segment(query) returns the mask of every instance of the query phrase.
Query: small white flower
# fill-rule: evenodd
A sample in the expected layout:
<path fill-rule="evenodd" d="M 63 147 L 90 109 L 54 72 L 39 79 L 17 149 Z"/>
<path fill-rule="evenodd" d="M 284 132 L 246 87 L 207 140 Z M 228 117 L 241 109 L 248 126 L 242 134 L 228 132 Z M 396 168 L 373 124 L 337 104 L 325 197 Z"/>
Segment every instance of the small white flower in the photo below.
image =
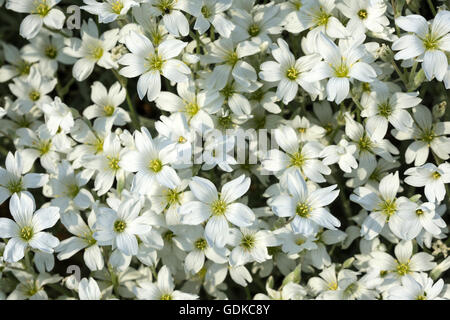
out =
<path fill-rule="evenodd" d="M 324 158 L 322 161 L 324 165 L 329 165 L 337 163 L 342 171 L 349 173 L 354 169 L 358 168 L 358 165 L 354 155 L 357 149 L 356 145 L 352 144 L 349 144 L 347 140 L 343 139 L 336 145 L 327 146 L 321 151 L 320 156 Z"/>
<path fill-rule="evenodd" d="M 425 187 L 424 191 L 428 201 L 433 202 L 435 201 L 440 202 L 444 199 L 446 193 L 445 184 L 450 183 L 450 164 L 446 162 L 436 166 L 431 163 L 427 163 L 419 167 L 414 168 L 410 168 L 405 171 L 405 175 L 409 175 L 405 179 L 405 183 L 415 187 Z"/>
<path fill-rule="evenodd" d="M 54 29 L 62 29 L 65 19 L 64 13 L 60 10 L 52 7 L 58 4 L 61 0 L 8 0 L 5 8 L 22 13 L 30 13 L 25 18 L 20 25 L 20 35 L 25 38 L 28 39 L 34 38 L 40 31 L 44 25 L 47 27 Z"/>
<path fill-rule="evenodd" d="M 392 50 L 398 51 L 394 58 L 397 60 L 403 60 L 415 58 L 422 62 L 422 67 L 429 82 L 435 77 L 438 81 L 442 81 L 447 71 L 448 62 L 446 55 L 450 50 L 450 12 L 446 10 L 438 11 L 430 25 L 422 16 L 415 14 L 396 18 L 395 23 L 402 29 L 411 33 L 403 36 L 392 44 Z"/>
<path fill-rule="evenodd" d="M 15 221 L 7 218 L 0 218 L 0 237 L 5 238 L 10 238 L 5 248 L 4 255 L 4 259 L 9 262 L 16 262 L 21 260 L 24 256 L 26 247 L 29 247 L 49 253 L 53 253 L 55 247 L 59 245 L 59 240 L 48 232 L 43 232 L 43 230 L 53 227 L 60 218 L 59 212 L 59 208 L 53 207 L 41 208 L 35 212 L 35 200 L 29 195 L 24 193 L 19 196 L 15 194 L 11 197 L 9 209 Z"/>
<path fill-rule="evenodd" d="M 131 53 L 125 54 L 118 62 L 126 66 L 120 70 L 120 74 L 128 78 L 133 78 L 139 76 L 137 87 L 139 98 L 142 99 L 146 94 L 149 101 L 155 100 L 161 91 L 161 75 L 172 81 L 177 83 L 186 81 L 191 71 L 183 62 L 174 58 L 178 56 L 188 43 L 174 39 L 167 39 L 160 43 L 156 49 L 147 37 L 135 32 L 131 32 L 125 39 L 125 43 L 128 49 Z"/>
<path fill-rule="evenodd" d="M 138 282 L 138 286 L 133 288 L 133 290 L 139 300 L 193 300 L 198 299 L 197 295 L 185 293 L 178 290 L 174 290 L 175 286 L 173 282 L 172 276 L 169 270 L 166 266 L 162 266 L 158 273 L 157 283 L 153 283 L 149 281 L 142 281 Z"/>
<path fill-rule="evenodd" d="M 294 56 L 291 52 L 287 43 L 282 39 L 278 39 L 278 48 L 272 50 L 272 54 L 276 61 L 270 61 L 262 63 L 259 75 L 262 80 L 275 83 L 278 83 L 277 90 L 277 97 L 285 104 L 287 104 L 294 99 L 297 93 L 299 85 L 312 95 L 315 96 L 320 93 L 320 89 L 318 83 L 312 82 L 307 76 L 308 72 L 320 61 L 320 56 L 315 54 L 301 57 L 296 60 Z"/>
<path fill-rule="evenodd" d="M 106 208 L 100 208 L 99 213 L 97 217 L 96 230 L 93 235 L 93 238 L 98 241 L 111 241 L 122 252 L 126 255 L 136 255 L 138 252 L 138 242 L 136 236 L 149 232 L 151 228 L 147 217 L 143 215 L 139 216 L 142 207 L 139 201 L 131 198 L 122 201 L 117 210 Z"/>
<path fill-rule="evenodd" d="M 287 184 L 288 194 L 282 194 L 272 199 L 269 204 L 276 215 L 280 217 L 287 217 L 292 218 L 291 227 L 295 233 L 299 233 L 305 236 L 313 235 L 318 232 L 319 228 L 322 227 L 333 230 L 340 226 L 339 220 L 332 215 L 325 207 L 335 200 L 339 194 L 339 190 L 334 190 L 336 185 L 324 188 L 320 188 L 313 191 L 309 190 L 300 172 L 296 171 L 287 175 Z"/>
<path fill-rule="evenodd" d="M 240 197 L 247 192 L 250 186 L 250 178 L 243 175 L 235 179 L 224 184 L 219 194 L 214 184 L 205 178 L 194 177 L 189 185 L 192 192 L 198 200 L 189 202 L 180 207 L 179 212 L 182 217 L 181 219 L 182 223 L 193 225 L 197 225 L 207 220 L 205 231 L 205 236 L 207 240 L 211 245 L 215 245 L 220 248 L 225 246 L 229 239 L 229 222 L 239 227 L 249 227 L 255 219 L 253 211 L 247 206 L 241 203 L 235 201 Z"/>

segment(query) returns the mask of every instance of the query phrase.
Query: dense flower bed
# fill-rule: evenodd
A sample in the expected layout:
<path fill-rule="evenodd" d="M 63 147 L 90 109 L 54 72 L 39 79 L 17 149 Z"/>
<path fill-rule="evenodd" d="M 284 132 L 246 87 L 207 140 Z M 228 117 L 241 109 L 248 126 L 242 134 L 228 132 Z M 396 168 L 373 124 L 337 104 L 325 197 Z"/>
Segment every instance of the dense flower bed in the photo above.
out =
<path fill-rule="evenodd" d="M 4 164 L 0 169 L 0 299 L 12 299 L 442 299 L 450 297 L 447 223 L 450 203 L 450 113 L 447 108 L 450 79 L 450 12 L 444 1 L 394 0 L 102 0 L 0 0 L 0 126 L 0 150 Z"/>

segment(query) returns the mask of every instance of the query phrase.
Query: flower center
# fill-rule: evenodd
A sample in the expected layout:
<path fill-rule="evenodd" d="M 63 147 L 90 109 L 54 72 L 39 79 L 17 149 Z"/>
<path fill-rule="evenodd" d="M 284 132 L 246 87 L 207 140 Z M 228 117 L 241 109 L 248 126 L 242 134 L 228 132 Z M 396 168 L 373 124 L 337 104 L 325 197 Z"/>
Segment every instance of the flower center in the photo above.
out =
<path fill-rule="evenodd" d="M 441 174 L 439 172 L 435 171 L 432 173 L 432 178 L 436 180 L 440 178 L 441 176 Z"/>
<path fill-rule="evenodd" d="M 253 37 L 257 36 L 260 32 L 260 26 L 256 23 L 254 23 L 250 25 L 248 29 L 248 32 L 251 37 Z"/>
<path fill-rule="evenodd" d="M 202 238 L 198 238 L 200 239 L 196 240 L 194 244 L 195 248 L 201 251 L 205 250 L 207 247 L 207 241 L 204 239 Z"/>
<path fill-rule="evenodd" d="M 164 14 L 170 14 L 173 9 L 173 6 L 175 1 L 173 0 L 160 0 L 159 3 L 156 4 L 156 7 Z"/>
<path fill-rule="evenodd" d="M 52 45 L 46 47 L 44 51 L 44 52 L 47 57 L 51 59 L 55 59 L 57 55 L 57 48 Z"/>
<path fill-rule="evenodd" d="M 26 226 L 20 229 L 20 236 L 23 240 L 28 242 L 29 241 L 32 239 L 34 233 L 32 227 L 28 226 Z"/>
<path fill-rule="evenodd" d="M 316 25 L 318 26 L 327 25 L 328 21 L 331 16 L 331 15 L 324 11 L 322 7 L 321 6 L 318 12 L 316 12 L 314 19 Z"/>
<path fill-rule="evenodd" d="M 306 203 L 298 203 L 296 207 L 296 214 L 299 216 L 303 218 L 307 218 L 309 215 L 311 211 L 310 205 L 309 207 Z"/>
<path fill-rule="evenodd" d="M 337 66 L 332 66 L 333 70 L 334 70 L 335 76 L 341 78 L 348 77 L 349 69 L 345 62 L 343 58 L 341 58 L 341 63 Z"/>
<path fill-rule="evenodd" d="M 305 158 L 301 152 L 297 152 L 291 155 L 291 165 L 294 166 L 301 168 L 305 163 L 306 159 Z"/>
<path fill-rule="evenodd" d="M 109 117 L 110 116 L 112 116 L 115 110 L 115 107 L 111 105 L 107 105 L 103 107 L 105 114 L 105 115 Z"/>
<path fill-rule="evenodd" d="M 96 244 L 97 242 L 97 240 L 93 237 L 93 233 L 91 231 L 90 233 L 86 233 L 84 239 L 87 242 L 88 246 L 92 246 Z"/>
<path fill-rule="evenodd" d="M 40 92 L 36 90 L 34 90 L 30 92 L 29 95 L 30 100 L 36 102 L 34 101 L 38 101 L 40 98 Z"/>
<path fill-rule="evenodd" d="M 378 111 L 380 115 L 386 118 L 390 116 L 392 113 L 392 108 L 389 103 L 390 102 L 386 102 L 378 105 Z"/>
<path fill-rule="evenodd" d="M 286 76 L 288 79 L 293 81 L 296 80 L 299 74 L 299 71 L 294 67 L 290 67 L 286 72 Z"/>
<path fill-rule="evenodd" d="M 24 191 L 22 181 L 21 179 L 18 180 L 10 180 L 7 186 L 8 191 L 12 194 L 21 192 L 23 189 Z"/>
<path fill-rule="evenodd" d="M 167 192 L 166 198 L 169 205 L 172 205 L 176 203 L 179 203 L 180 193 L 175 189 L 168 189 Z"/>
<path fill-rule="evenodd" d="M 30 72 L 31 64 L 26 61 L 22 60 L 21 60 L 17 66 L 18 67 L 16 67 L 20 75 L 28 75 Z"/>
<path fill-rule="evenodd" d="M 165 61 L 163 60 L 161 56 L 160 56 L 156 53 L 152 54 L 150 54 L 148 58 L 146 60 L 146 66 L 149 71 L 157 71 L 162 72 L 162 68 Z"/>
<path fill-rule="evenodd" d="M 67 188 L 67 193 L 71 198 L 75 198 L 78 194 L 80 190 L 79 186 L 75 184 L 71 185 L 70 184 Z"/>
<path fill-rule="evenodd" d="M 120 169 L 119 163 L 120 159 L 116 157 L 114 157 L 108 156 L 107 159 L 109 160 L 108 163 L 109 168 L 110 168 L 115 171 Z"/>
<path fill-rule="evenodd" d="M 97 139 L 94 145 L 96 152 L 97 153 L 99 153 L 103 151 L 103 140 L 101 139 Z"/>
<path fill-rule="evenodd" d="M 385 200 L 381 203 L 379 207 L 379 211 L 380 211 L 384 214 L 389 218 L 391 216 L 396 212 L 397 208 L 396 202 L 394 198 L 393 200 Z"/>
<path fill-rule="evenodd" d="M 234 87 L 232 84 L 227 84 L 220 92 L 226 99 L 230 98 L 235 92 Z"/>
<path fill-rule="evenodd" d="M 167 242 L 171 242 L 173 238 L 175 235 L 172 231 L 168 230 L 163 236 L 163 239 L 167 241 Z"/>
<path fill-rule="evenodd" d="M 91 53 L 91 57 L 95 60 L 99 60 L 103 55 L 104 51 L 102 47 L 96 47 L 92 49 Z"/>
<path fill-rule="evenodd" d="M 434 50 L 438 49 L 439 45 L 438 46 L 439 42 L 438 39 L 435 37 L 430 33 L 428 33 L 422 41 L 423 41 L 423 44 L 426 50 Z"/>
<path fill-rule="evenodd" d="M 334 291 L 338 289 L 338 285 L 336 281 L 334 281 L 329 283 L 328 284 L 328 289 Z"/>
<path fill-rule="evenodd" d="M 419 139 L 425 142 L 429 145 L 434 139 L 436 136 L 433 130 L 431 129 L 426 129 L 422 131 L 422 134 Z"/>
<path fill-rule="evenodd" d="M 218 216 L 224 215 L 226 211 L 227 206 L 226 202 L 220 199 L 216 199 L 211 205 L 211 208 L 213 215 Z"/>
<path fill-rule="evenodd" d="M 233 123 L 232 118 L 229 114 L 228 116 L 223 116 L 218 118 L 218 121 L 221 128 L 231 128 Z"/>
<path fill-rule="evenodd" d="M 198 112 L 200 108 L 199 107 L 195 102 L 190 102 L 186 104 L 185 105 L 185 110 L 187 114 L 191 117 L 195 116 Z"/>
<path fill-rule="evenodd" d="M 118 0 L 111 3 L 111 8 L 112 12 L 118 15 L 120 15 L 121 12 L 124 7 L 123 2 Z"/>
<path fill-rule="evenodd" d="M 363 83 L 362 84 L 362 90 L 365 92 L 371 92 L 371 87 L 369 83 L 365 82 Z"/>
<path fill-rule="evenodd" d="M 37 149 L 40 153 L 40 155 L 44 155 L 48 153 L 50 151 L 52 144 L 50 140 L 46 140 L 44 141 L 39 141 L 38 144 Z"/>
<path fill-rule="evenodd" d="M 201 13 L 202 13 L 205 19 L 206 19 L 210 18 L 212 14 L 211 10 L 208 6 L 204 5 L 203 5 L 201 9 Z"/>
<path fill-rule="evenodd" d="M 409 273 L 410 272 L 409 263 L 398 263 L 396 268 L 396 272 L 400 275 L 403 276 Z"/>
<path fill-rule="evenodd" d="M 426 294 L 422 295 L 417 296 L 416 300 L 426 300 Z"/>
<path fill-rule="evenodd" d="M 235 52 L 229 52 L 225 59 L 225 62 L 230 65 L 233 66 L 237 63 L 239 59 L 237 53 Z"/>
<path fill-rule="evenodd" d="M 244 235 L 241 240 L 240 246 L 246 250 L 248 251 L 254 248 L 255 244 L 255 239 L 254 235 Z"/>
<path fill-rule="evenodd" d="M 161 300 L 173 300 L 173 299 L 172 295 L 168 294 L 163 294 L 160 299 Z"/>
<path fill-rule="evenodd" d="M 360 149 L 361 150 L 366 151 L 370 151 L 372 147 L 372 142 L 368 136 L 365 135 L 359 139 L 358 145 Z"/>
<path fill-rule="evenodd" d="M 33 2 L 34 6 L 34 10 L 30 13 L 35 14 L 36 14 L 42 17 L 48 16 L 47 15 L 51 9 L 49 5 L 47 4 L 47 0 L 36 0 L 34 1 Z"/>
<path fill-rule="evenodd" d="M 114 227 L 113 227 L 115 232 L 117 233 L 121 233 L 125 231 L 126 227 L 127 226 L 125 221 L 121 220 L 116 220 L 114 223 Z"/>
<path fill-rule="evenodd" d="M 299 127 L 297 130 L 298 132 L 302 134 L 306 132 L 307 128 Z"/>
<path fill-rule="evenodd" d="M 424 211 L 421 209 L 417 209 L 415 212 L 417 216 L 420 216 L 424 214 Z"/>
<path fill-rule="evenodd" d="M 359 18 L 363 20 L 367 18 L 368 14 L 368 12 L 364 9 L 362 9 L 358 11 L 358 14 Z"/>
<path fill-rule="evenodd" d="M 154 159 L 150 161 L 149 165 L 149 169 L 154 172 L 156 173 L 161 171 L 163 166 L 161 160 L 157 159 Z"/>

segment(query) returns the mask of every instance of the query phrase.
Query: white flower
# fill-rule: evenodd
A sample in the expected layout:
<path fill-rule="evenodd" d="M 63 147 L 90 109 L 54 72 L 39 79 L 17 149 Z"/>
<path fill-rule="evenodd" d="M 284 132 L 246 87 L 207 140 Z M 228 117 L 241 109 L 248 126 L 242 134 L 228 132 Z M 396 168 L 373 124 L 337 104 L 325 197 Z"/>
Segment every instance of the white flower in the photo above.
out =
<path fill-rule="evenodd" d="M 417 237 L 423 229 L 433 235 L 438 236 L 442 233 L 441 228 L 445 228 L 446 224 L 445 222 L 436 211 L 436 207 L 433 203 L 428 202 L 420 204 L 411 203 L 409 210 L 404 210 L 398 213 L 404 220 L 408 222 L 402 226 L 402 234 L 406 240 L 411 240 Z"/>
<path fill-rule="evenodd" d="M 53 197 L 52 204 L 60 208 L 63 213 L 72 203 L 77 208 L 86 209 L 94 202 L 94 198 L 86 188 L 82 188 L 88 183 L 89 179 L 82 172 L 75 174 L 74 170 L 66 160 L 63 160 L 58 166 L 58 170 L 57 174 L 51 177 L 48 183 L 49 187 L 49 194 L 46 195 Z"/>
<path fill-rule="evenodd" d="M 319 143 L 315 141 L 310 141 L 304 144 L 300 144 L 293 128 L 289 126 L 282 126 L 274 131 L 275 140 L 285 153 L 277 149 L 273 149 L 268 151 L 262 162 L 262 167 L 266 170 L 272 171 L 283 180 L 289 172 L 300 171 L 309 179 L 318 183 L 325 182 L 324 174 L 327 175 L 331 173 L 331 171 L 329 167 L 325 165 L 318 159 L 322 150 L 323 146 Z"/>
<path fill-rule="evenodd" d="M 133 290 L 139 300 L 193 300 L 198 299 L 197 295 L 185 293 L 178 290 L 174 290 L 175 286 L 173 282 L 172 276 L 169 270 L 166 266 L 162 266 L 158 273 L 157 283 L 153 283 L 147 280 L 138 282 L 138 286 L 133 288 Z"/>
<path fill-rule="evenodd" d="M 96 118 L 93 125 L 99 128 L 110 129 L 113 125 L 122 126 L 131 121 L 130 117 L 126 111 L 119 107 L 125 100 L 126 96 L 126 90 L 117 82 L 112 85 L 108 91 L 101 82 L 95 81 L 91 88 L 91 99 L 95 104 L 84 109 L 83 114 L 87 119 L 91 119 Z"/>
<path fill-rule="evenodd" d="M 316 54 L 304 56 L 296 60 L 291 52 L 287 43 L 282 39 L 278 39 L 278 48 L 272 50 L 272 54 L 276 61 L 269 61 L 261 64 L 261 70 L 259 74 L 260 78 L 265 81 L 278 83 L 277 90 L 277 97 L 282 100 L 284 104 L 287 104 L 294 99 L 297 93 L 299 85 L 312 95 L 315 96 L 321 93 L 317 83 L 312 82 L 306 76 L 308 71 L 309 71 L 320 61 L 320 57 Z"/>
<path fill-rule="evenodd" d="M 387 9 L 386 3 L 382 0 L 345 0 L 341 3 L 337 3 L 337 7 L 346 17 L 350 19 L 347 25 L 347 29 L 360 33 L 364 33 L 367 29 L 375 33 L 379 33 L 383 32 L 384 28 L 389 25 L 389 20 L 385 15 L 386 7 Z"/>
<path fill-rule="evenodd" d="M 232 0 L 202 0 L 202 6 L 198 16 L 196 16 L 196 21 L 193 28 L 198 31 L 200 35 L 204 33 L 209 29 L 211 24 L 220 35 L 225 38 L 230 38 L 231 32 L 235 29 L 235 25 L 232 22 L 228 20 L 224 13 L 227 10 L 232 6 Z"/>
<path fill-rule="evenodd" d="M 132 0 L 107 0 L 104 2 L 100 3 L 95 0 L 83 0 L 86 5 L 80 7 L 82 9 L 94 15 L 98 15 L 100 23 L 110 23 L 117 19 L 120 15 L 126 15 L 130 8 L 139 5 L 136 1 Z"/>
<path fill-rule="evenodd" d="M 68 259 L 84 248 L 83 259 L 88 268 L 93 271 L 103 269 L 104 261 L 100 247 L 100 244 L 104 245 L 108 242 L 99 242 L 93 237 L 95 220 L 92 214 L 88 220 L 88 224 L 86 224 L 80 214 L 67 213 L 62 216 L 62 222 L 69 232 L 74 235 L 60 242 L 60 244 L 54 249 L 58 253 L 57 258 L 60 260 L 64 260 Z"/>
<path fill-rule="evenodd" d="M 338 104 L 342 102 L 346 98 L 349 93 L 350 87 L 350 81 L 357 80 L 370 83 L 376 78 L 377 74 L 371 65 L 361 60 L 365 55 L 364 50 L 360 44 L 356 42 L 346 48 L 341 42 L 339 47 L 325 35 L 320 33 L 317 40 L 318 52 L 324 60 L 316 65 L 306 76 L 311 81 L 323 80 L 329 78 L 326 88 L 328 101 L 334 101 Z"/>
<path fill-rule="evenodd" d="M 236 266 L 243 265 L 250 262 L 257 262 L 262 263 L 272 257 L 268 253 L 267 247 L 277 246 L 279 243 L 275 236 L 269 230 L 257 230 L 250 228 L 244 228 L 238 229 L 234 228 L 230 230 L 230 238 L 229 243 L 235 247 L 231 252 L 230 257 L 230 266 Z"/>
<path fill-rule="evenodd" d="M 448 63 L 446 53 L 450 51 L 450 12 L 446 10 L 438 11 L 430 25 L 422 16 L 416 14 L 396 18 L 395 23 L 402 29 L 413 34 L 404 35 L 393 43 L 392 49 L 398 51 L 394 58 L 397 60 L 403 60 L 415 58 L 422 62 L 422 67 L 429 82 L 435 77 L 438 81 L 442 81 L 447 71 Z"/>
<path fill-rule="evenodd" d="M 389 290 L 387 299 L 392 300 L 440 300 L 439 294 L 440 295 L 444 286 L 444 282 L 442 278 L 435 282 L 434 284 L 432 279 L 427 276 L 426 273 L 421 273 L 415 277 L 410 276 L 406 276 L 401 279 L 401 285 L 395 286 Z"/>
<path fill-rule="evenodd" d="M 121 147 L 121 143 L 119 138 L 115 133 L 110 133 L 105 139 L 103 145 L 103 152 L 97 155 L 91 154 L 87 154 L 82 158 L 82 163 L 86 168 L 94 170 L 97 172 L 94 184 L 95 185 L 94 189 L 98 195 L 102 195 L 109 191 L 113 184 L 115 179 L 117 179 L 119 183 L 123 183 L 125 178 L 125 174 L 124 170 L 121 166 L 121 160 L 127 150 Z"/>
<path fill-rule="evenodd" d="M 349 173 L 354 169 L 356 169 L 358 166 L 357 162 L 354 156 L 357 148 L 355 144 L 349 144 L 347 140 L 341 139 L 338 145 L 327 146 L 321 151 L 320 156 L 324 158 L 322 161 L 324 165 L 329 165 L 337 163 L 342 171 Z"/>
<path fill-rule="evenodd" d="M 205 236 L 209 244 L 219 247 L 224 247 L 229 239 L 229 222 L 239 227 L 249 227 L 255 219 L 255 215 L 249 207 L 241 203 L 235 201 L 245 193 L 247 192 L 250 186 L 250 178 L 243 175 L 235 179 L 224 184 L 219 194 L 214 184 L 205 178 L 194 177 L 189 185 L 192 192 L 198 200 L 189 202 L 180 207 L 179 212 L 182 217 L 181 219 L 182 223 L 193 225 L 197 225 L 207 220 L 205 231 Z"/>
<path fill-rule="evenodd" d="M 138 242 L 136 236 L 144 234 L 150 231 L 151 227 L 147 217 L 143 215 L 139 216 L 142 207 L 139 201 L 131 198 L 122 201 L 117 210 L 115 210 L 108 208 L 100 208 L 96 224 L 96 230 L 93 235 L 93 238 L 98 241 L 112 241 L 117 248 L 126 255 L 136 255 L 138 252 Z"/>
<path fill-rule="evenodd" d="M 100 300 L 101 298 L 101 293 L 97 283 L 92 277 L 89 277 L 89 279 L 85 278 L 81 279 L 79 283 L 78 290 L 79 299 L 82 300 Z"/>
<path fill-rule="evenodd" d="M 128 49 L 131 53 L 125 54 L 119 61 L 119 63 L 126 66 L 120 70 L 120 74 L 128 78 L 133 78 L 139 76 L 137 87 L 139 98 L 142 99 L 146 94 L 149 101 L 155 100 L 161 91 L 161 75 L 174 82 L 183 82 L 187 80 L 187 76 L 191 71 L 183 62 L 174 58 L 178 56 L 185 47 L 187 43 L 174 39 L 165 40 L 158 45 L 156 50 L 149 39 L 143 35 L 131 31 L 125 39 L 125 43 Z"/>
<path fill-rule="evenodd" d="M 202 166 L 202 170 L 209 170 L 213 168 L 217 165 L 221 170 L 231 173 L 234 169 L 230 166 L 238 164 L 235 158 L 229 154 L 234 150 L 235 144 L 235 136 L 223 135 L 218 136 L 212 135 L 206 139 L 202 156 L 204 162 Z"/>
<path fill-rule="evenodd" d="M 400 211 L 409 210 L 409 205 L 411 201 L 404 197 L 397 198 L 397 193 L 400 186 L 398 171 L 393 174 L 389 174 L 380 181 L 379 186 L 379 192 L 374 192 L 371 188 L 363 187 L 359 187 L 354 190 L 354 194 L 350 195 L 350 200 L 357 203 L 370 212 L 362 224 L 361 229 L 361 236 L 368 240 L 372 240 L 380 233 L 387 223 L 391 231 L 397 236 L 402 238 L 402 226 L 405 221 L 401 217 Z"/>
<path fill-rule="evenodd" d="M 444 198 L 446 193 L 445 184 L 450 183 L 450 164 L 446 162 L 436 166 L 431 163 L 427 163 L 419 167 L 414 168 L 410 168 L 405 171 L 405 175 L 409 175 L 405 179 L 405 183 L 415 187 L 425 187 L 424 192 L 429 202 L 435 202 L 433 201 L 441 202 Z"/>
<path fill-rule="evenodd" d="M 83 81 L 89 77 L 93 71 L 96 64 L 97 65 L 105 69 L 118 68 L 118 64 L 112 58 L 110 50 L 115 47 L 118 39 L 118 29 L 112 29 L 107 31 L 100 36 L 97 27 L 91 18 L 88 23 L 82 25 L 81 40 L 73 37 L 71 40 L 70 46 L 64 48 L 63 52 L 70 56 L 78 59 L 74 65 L 72 71 L 73 77 L 78 81 Z"/>
<path fill-rule="evenodd" d="M 450 121 L 440 122 L 433 122 L 431 111 L 427 107 L 420 105 L 413 108 L 413 113 L 414 123 L 412 129 L 404 131 L 392 130 L 394 137 L 399 140 L 408 140 L 412 139 L 416 140 L 409 145 L 405 153 L 405 162 L 409 164 L 414 161 L 414 166 L 420 166 L 427 162 L 430 150 L 438 157 L 443 160 L 449 159 L 450 149 L 450 138 L 446 136 L 450 134 Z"/>
<path fill-rule="evenodd" d="M 188 13 L 193 16 L 198 16 L 200 12 L 201 8 L 200 1 L 184 0 L 149 0 L 147 1 L 152 7 L 152 14 L 156 16 L 162 16 L 162 20 L 166 29 L 174 36 L 187 36 L 189 32 L 189 23 L 186 17 L 181 11 L 182 10 Z"/>
<path fill-rule="evenodd" d="M 34 199 L 29 195 L 24 193 L 19 196 L 15 193 L 11 198 L 9 208 L 14 220 L 6 218 L 0 218 L 0 237 L 5 238 L 10 238 L 5 248 L 4 255 L 4 259 L 9 262 L 16 262 L 22 259 L 25 253 L 25 249 L 29 247 L 49 253 L 53 253 L 55 247 L 59 245 L 59 240 L 48 232 L 43 232 L 43 230 L 53 227 L 60 218 L 58 207 L 53 207 L 41 208 L 35 212 L 35 204 Z"/>
<path fill-rule="evenodd" d="M 413 254 L 413 247 L 411 241 L 403 241 L 395 246 L 395 260 L 392 256 L 385 252 L 377 251 L 371 253 L 372 258 L 369 263 L 370 267 L 384 272 L 384 281 L 399 280 L 409 275 L 414 275 L 420 272 L 430 270 L 437 265 L 433 260 L 433 256 L 425 252 L 420 252 Z"/>
<path fill-rule="evenodd" d="M 298 11 L 296 14 L 287 15 L 285 22 L 285 26 L 286 30 L 292 33 L 298 33 L 308 29 L 312 29 L 312 34 L 317 34 L 321 32 L 326 33 L 326 35 L 332 38 L 343 38 L 348 36 L 348 32 L 342 24 L 333 14 L 335 11 L 335 0 L 319 0 L 315 1 L 305 1 L 303 9 Z"/>
<path fill-rule="evenodd" d="M 20 26 L 20 35 L 25 38 L 28 39 L 34 38 L 40 31 L 44 25 L 47 27 L 54 29 L 62 29 L 65 20 L 65 16 L 63 12 L 53 7 L 58 4 L 61 0 L 8 0 L 5 8 L 22 13 L 29 13 L 21 23 Z"/>
<path fill-rule="evenodd" d="M 29 61 L 33 63 L 39 63 L 42 69 L 52 75 L 58 70 L 58 63 L 67 64 L 73 64 L 75 59 L 67 55 L 63 51 L 64 45 L 64 37 L 57 35 L 49 36 L 44 34 L 40 34 L 32 39 L 29 44 L 23 47 L 23 56 Z"/>
<path fill-rule="evenodd" d="M 69 133 L 71 128 L 74 126 L 74 121 L 71 109 L 67 105 L 63 103 L 59 97 L 56 97 L 54 101 L 43 105 L 42 109 L 45 115 L 46 124 L 50 133 L 50 134 L 54 135 L 60 130 L 65 133 Z"/>
<path fill-rule="evenodd" d="M 299 233 L 306 236 L 313 235 L 318 232 L 319 228 L 322 227 L 333 230 L 340 226 L 339 220 L 332 215 L 325 207 L 335 200 L 339 194 L 339 190 L 334 190 L 336 185 L 324 188 L 319 188 L 313 191 L 309 190 L 302 176 L 297 170 L 292 173 L 289 173 L 287 177 L 287 188 L 288 194 L 282 194 L 272 199 L 269 204 L 276 215 L 280 217 L 288 217 L 292 219 L 291 226 L 295 233 Z"/>
<path fill-rule="evenodd" d="M 135 131 L 134 136 L 135 140 L 136 150 L 131 150 L 126 153 L 121 160 L 118 165 L 125 170 L 131 172 L 137 172 L 134 180 L 135 186 L 140 192 L 145 193 L 151 185 L 155 181 L 164 186 L 171 188 L 175 188 L 179 183 L 179 178 L 176 172 L 170 165 L 174 160 L 176 155 L 172 151 L 161 139 L 154 140 L 146 128 L 142 126 L 141 132 Z"/>
<path fill-rule="evenodd" d="M 14 83 L 9 85 L 11 92 L 18 98 L 16 103 L 23 113 L 29 112 L 33 106 L 36 106 L 41 109 L 44 105 L 52 102 L 52 100 L 47 94 L 51 92 L 55 87 L 58 81 L 55 79 L 50 80 L 43 78 L 37 69 L 31 69 L 30 73 L 26 80 L 19 78 L 14 78 Z"/>
<path fill-rule="evenodd" d="M 418 92 L 414 93 L 408 93 L 396 92 L 391 96 L 384 94 L 380 94 L 376 92 L 373 92 L 361 103 L 364 108 L 361 112 L 361 117 L 367 117 L 366 128 L 372 135 L 375 140 L 383 139 L 387 132 L 388 128 L 388 123 L 391 123 L 393 127 L 399 131 L 405 131 L 410 129 L 413 124 L 413 119 L 407 110 L 404 109 L 415 107 L 421 102 L 421 98 L 418 98 Z"/>
<path fill-rule="evenodd" d="M 208 54 L 201 59 L 206 63 L 214 63 L 215 65 L 213 72 L 208 75 L 206 79 L 206 87 L 209 89 L 213 89 L 222 90 L 227 84 L 230 74 L 235 81 L 244 87 L 250 87 L 256 82 L 257 78 L 255 69 L 247 62 L 242 60 L 246 57 L 256 54 L 260 50 L 258 46 L 250 41 L 236 42 L 229 38 L 221 38 L 210 44 Z"/>
<path fill-rule="evenodd" d="M 15 194 L 20 195 L 24 193 L 32 197 L 30 193 L 26 190 L 29 188 L 39 188 L 46 184 L 48 180 L 48 174 L 26 173 L 28 171 L 23 162 L 23 155 L 19 152 L 16 151 L 14 155 L 10 152 L 7 153 L 5 164 L 6 170 L 0 167 L 0 205 L 11 196 Z"/>

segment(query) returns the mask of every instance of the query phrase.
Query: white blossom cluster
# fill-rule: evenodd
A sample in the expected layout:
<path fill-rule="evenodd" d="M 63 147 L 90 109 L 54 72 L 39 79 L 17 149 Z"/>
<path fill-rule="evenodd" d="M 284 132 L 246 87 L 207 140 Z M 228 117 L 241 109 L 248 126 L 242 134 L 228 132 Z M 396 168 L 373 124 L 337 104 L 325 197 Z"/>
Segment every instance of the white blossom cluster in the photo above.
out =
<path fill-rule="evenodd" d="M 450 299 L 448 217 L 450 202 L 450 112 L 446 109 L 450 79 L 450 10 L 442 1 L 366 0 L 89 0 L 80 1 L 81 29 L 68 28 L 66 7 L 73 2 L 57 0 L 0 0 L 0 13 L 15 20 L 15 36 L 1 30 L 0 73 L 1 88 L 0 133 L 2 164 L 0 171 L 0 299 L 8 299 L 258 299 Z M 147 117 L 144 106 L 156 114 Z"/>

